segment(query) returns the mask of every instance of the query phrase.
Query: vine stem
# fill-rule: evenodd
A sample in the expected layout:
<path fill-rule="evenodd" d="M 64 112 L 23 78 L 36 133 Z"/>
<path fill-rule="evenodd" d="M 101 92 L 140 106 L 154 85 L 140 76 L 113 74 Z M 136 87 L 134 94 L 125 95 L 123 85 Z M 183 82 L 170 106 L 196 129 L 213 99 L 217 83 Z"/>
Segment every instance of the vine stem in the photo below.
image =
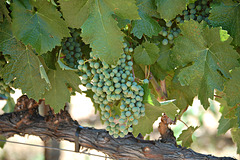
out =
<path fill-rule="evenodd" d="M 157 82 L 155 78 L 152 74 L 151 71 L 149 75 L 150 75 L 150 81 L 153 87 L 160 98 L 162 100 L 166 100 L 167 99 L 167 95 L 165 95 L 163 91 L 162 90 L 162 89 Z"/>

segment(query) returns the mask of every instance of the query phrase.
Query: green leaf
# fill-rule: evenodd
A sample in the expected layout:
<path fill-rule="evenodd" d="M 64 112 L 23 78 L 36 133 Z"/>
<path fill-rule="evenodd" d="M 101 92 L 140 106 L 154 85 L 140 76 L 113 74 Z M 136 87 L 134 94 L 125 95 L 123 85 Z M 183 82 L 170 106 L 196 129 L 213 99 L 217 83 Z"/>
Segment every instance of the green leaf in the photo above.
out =
<path fill-rule="evenodd" d="M 130 24 L 132 22 L 128 19 L 123 19 L 120 17 L 114 14 L 113 17 L 118 23 L 118 27 L 122 29 L 123 28 L 125 28 L 127 24 Z"/>
<path fill-rule="evenodd" d="M 50 90 L 45 93 L 43 97 L 45 98 L 46 104 L 48 104 L 52 107 L 53 107 L 56 112 L 57 112 L 64 107 L 65 103 L 70 101 L 70 96 L 71 96 L 70 92 L 67 87 L 67 83 L 75 90 L 79 92 L 81 92 L 81 91 L 78 86 L 79 86 L 81 82 L 78 76 L 75 72 L 62 70 L 61 69 L 57 64 L 56 66 L 56 70 L 49 70 L 49 72 L 47 73 L 52 86 Z"/>
<path fill-rule="evenodd" d="M 191 20 L 187 22 L 180 26 L 181 32 L 183 36 L 181 36 L 175 39 L 175 44 L 173 48 L 173 58 L 176 62 L 176 64 L 183 67 L 178 75 L 181 85 L 189 85 L 194 93 L 197 92 L 200 100 L 205 109 L 207 109 L 209 105 L 208 98 L 213 99 L 214 89 L 223 90 L 223 84 L 226 78 L 230 78 L 231 76 L 229 70 L 234 68 L 239 65 L 237 60 L 239 57 L 238 53 L 236 52 L 230 44 L 230 40 L 225 41 L 221 41 L 219 32 L 221 31 L 220 28 L 212 28 L 204 27 L 203 23 L 199 24 L 199 23 Z"/>
<path fill-rule="evenodd" d="M 233 69 L 231 73 L 232 79 L 228 80 L 225 85 L 224 92 L 225 94 L 226 92 L 227 101 L 228 105 L 233 106 L 234 106 L 239 103 L 240 103 L 240 93 L 239 95 L 240 87 L 240 67 Z"/>
<path fill-rule="evenodd" d="M 153 124 L 158 118 L 158 117 L 162 116 L 163 111 L 162 110 L 160 107 L 161 106 L 154 106 L 148 103 L 146 103 L 145 106 L 145 116 L 140 118 L 138 121 L 138 125 L 133 125 L 133 135 L 136 137 L 140 132 L 144 137 L 147 134 L 151 133 L 153 130 Z"/>
<path fill-rule="evenodd" d="M 223 117 L 225 116 L 222 115 L 219 121 L 218 131 L 217 133 L 218 135 L 225 134 L 229 129 L 234 127 L 235 125 L 236 127 L 237 120 L 236 118 L 228 119 Z"/>
<path fill-rule="evenodd" d="M 8 21 L 11 21 L 11 19 L 9 15 L 9 12 L 6 7 L 6 3 L 5 0 L 1 0 L 0 3 L 0 22 L 3 22 L 4 20 L 5 17 Z"/>
<path fill-rule="evenodd" d="M 178 110 L 179 109 L 175 104 L 171 103 L 166 103 L 168 104 L 161 105 L 160 107 L 162 111 L 163 112 L 170 118 L 173 120 L 175 120 L 176 116 L 178 113 L 177 109 Z"/>
<path fill-rule="evenodd" d="M 40 72 L 40 68 L 42 64 L 39 60 L 39 59 L 31 48 L 24 45 L 16 40 L 12 35 L 11 31 L 9 29 L 12 27 L 7 22 L 3 22 L 5 23 L 0 24 L 0 49 L 3 53 L 5 55 L 7 54 L 11 56 L 9 63 L 7 63 L 4 67 L 2 72 L 5 83 L 9 83 L 15 78 L 14 84 L 13 84 L 15 88 L 21 88 L 23 93 L 27 93 L 28 96 L 34 99 L 41 99 L 43 94 L 44 94 L 46 89 L 49 89 L 50 86 L 47 81 L 47 77 L 43 77 L 43 72 L 42 68 Z"/>
<path fill-rule="evenodd" d="M 90 8 L 92 4 L 93 5 L 94 0 L 80 0 L 82 1 L 76 0 L 59 0 L 60 4 L 61 10 L 63 14 L 63 16 L 65 20 L 68 24 L 69 27 L 75 28 L 79 28 L 82 26 L 89 16 L 90 12 Z"/>
<path fill-rule="evenodd" d="M 171 57 L 172 51 L 169 45 L 165 46 L 164 45 L 160 45 L 160 53 L 159 51 L 160 56 L 158 58 L 157 63 L 160 68 L 164 71 L 169 71 L 173 69 L 174 69 L 174 65 L 172 61 L 172 58 Z"/>
<path fill-rule="evenodd" d="M 157 36 L 158 34 L 161 30 L 161 28 L 157 21 L 150 17 L 150 16 L 143 12 L 139 12 L 139 14 L 141 18 L 141 20 L 134 20 L 132 23 L 132 29 L 131 33 L 133 33 L 137 38 L 141 39 L 144 34 L 148 36 L 148 37 Z"/>
<path fill-rule="evenodd" d="M 70 36 L 68 28 L 63 19 L 60 18 L 61 16 L 60 12 L 57 11 L 56 7 L 47 1 L 22 1 L 14 0 L 12 7 L 12 19 L 13 23 L 12 26 L 13 34 L 26 45 L 30 44 L 34 48 L 35 48 L 37 52 L 41 54 L 51 50 L 57 45 L 61 45 L 61 38 Z"/>
<path fill-rule="evenodd" d="M 233 142 L 236 143 L 237 147 L 237 153 L 240 154 L 240 129 L 238 128 L 232 128 L 231 131 Z"/>
<path fill-rule="evenodd" d="M 186 108 L 187 106 L 192 105 L 194 97 L 196 96 L 196 93 L 192 92 L 191 87 L 189 86 L 182 86 L 178 80 L 178 71 L 180 70 L 177 70 L 174 77 L 173 78 L 168 86 L 169 96 L 169 98 L 174 99 L 176 99 L 177 100 L 173 103 L 181 110 L 187 109 Z"/>
<path fill-rule="evenodd" d="M 153 43 L 147 42 L 147 41 L 145 42 L 141 45 L 137 46 L 134 50 L 134 56 L 133 54 L 134 59 L 137 64 L 149 65 L 154 64 L 157 60 L 157 59 L 159 56 L 159 48 Z"/>
<path fill-rule="evenodd" d="M 155 2 L 157 6 L 157 11 L 160 13 L 161 17 L 162 18 L 167 20 L 168 21 L 173 19 L 177 16 L 175 15 L 181 14 L 184 9 L 186 9 L 186 4 L 187 4 L 186 0 L 156 0 Z"/>
<path fill-rule="evenodd" d="M 151 64 L 150 70 L 153 75 L 156 79 L 157 81 L 160 80 L 165 80 L 163 79 L 167 76 L 167 72 L 163 70 L 161 69 L 163 68 L 160 68 L 157 62 L 155 63 L 152 65 Z"/>
<path fill-rule="evenodd" d="M 160 18 L 160 16 L 158 12 L 157 13 L 157 8 L 155 4 L 155 0 L 136 0 L 137 7 L 139 8 L 139 12 L 143 12 L 147 14 L 148 16 L 153 17 Z"/>
<path fill-rule="evenodd" d="M 107 0 L 105 1 L 115 14 L 124 19 L 129 19 L 131 20 L 136 19 L 140 19 L 140 17 L 139 17 L 135 0 Z"/>
<path fill-rule="evenodd" d="M 182 131 L 182 132 L 178 138 L 178 141 L 182 141 L 182 146 L 186 147 L 190 147 L 190 145 L 191 145 L 193 141 L 192 139 L 192 135 L 195 131 L 195 130 L 199 128 L 200 127 L 194 127 L 190 126 L 192 127 L 188 127 L 188 129 Z"/>
<path fill-rule="evenodd" d="M 97 114 L 98 109 L 100 114 L 101 114 L 101 109 L 100 111 L 99 104 L 94 102 L 96 101 L 93 99 L 93 95 L 96 94 L 91 90 L 87 90 L 85 91 L 81 91 L 86 94 L 86 97 L 89 97 L 91 100 L 95 109 L 95 114 Z"/>
<path fill-rule="evenodd" d="M 3 108 L 2 111 L 3 109 L 4 113 L 9 113 L 14 111 L 15 103 L 12 97 L 9 95 L 7 101 L 7 102 Z"/>
<path fill-rule="evenodd" d="M 6 142 L 0 142 L 0 148 L 3 148 Z M 6 140 L 6 137 L 5 137 L 1 135 L 0 136 L 1 141 L 2 140 Z"/>
<path fill-rule="evenodd" d="M 78 71 L 77 69 L 72 69 L 74 68 L 69 67 L 62 62 L 60 58 L 61 57 L 61 53 L 59 53 L 58 60 L 57 61 L 61 69 L 65 70 Z"/>
<path fill-rule="evenodd" d="M 239 3 L 229 2 L 231 1 L 226 1 L 224 2 L 223 2 L 219 5 L 218 6 L 216 5 L 212 7 L 211 13 L 209 17 L 209 19 L 211 23 L 214 27 L 222 27 L 223 29 L 228 31 L 229 33 L 233 38 L 233 44 L 236 45 L 240 46 L 240 7 Z"/>
<path fill-rule="evenodd" d="M 55 70 L 56 68 L 55 64 L 57 61 L 57 54 L 55 53 L 58 53 L 56 49 L 53 49 L 52 52 L 48 52 L 41 55 L 42 59 L 43 58 L 46 65 L 49 69 L 51 69 Z"/>
<path fill-rule="evenodd" d="M 93 55 L 98 55 L 98 56 L 101 60 L 106 62 L 109 64 L 116 64 L 117 61 L 120 57 L 123 51 L 123 43 L 122 45 L 123 39 L 123 34 L 120 30 L 117 25 L 117 23 L 112 16 L 113 13 L 111 9 L 102 1 L 95 0 L 95 3 L 91 5 L 89 18 L 86 20 L 82 27 L 82 32 L 81 36 L 82 36 L 84 42 L 89 44 L 92 49 Z"/>

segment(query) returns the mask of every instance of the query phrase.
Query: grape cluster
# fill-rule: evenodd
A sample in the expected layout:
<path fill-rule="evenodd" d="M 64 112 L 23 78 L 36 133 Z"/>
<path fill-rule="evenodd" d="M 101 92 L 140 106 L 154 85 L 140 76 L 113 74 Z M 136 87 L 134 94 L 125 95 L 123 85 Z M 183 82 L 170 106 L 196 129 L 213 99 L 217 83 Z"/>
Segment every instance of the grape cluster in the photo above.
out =
<path fill-rule="evenodd" d="M 176 17 L 176 19 L 175 19 L 177 23 L 182 23 L 186 20 L 187 21 L 191 19 L 200 22 L 203 20 L 205 20 L 209 25 L 210 23 L 210 22 L 208 18 L 210 10 L 211 10 L 210 6 L 211 0 L 198 0 L 194 2 L 196 3 L 190 3 L 187 8 L 187 9 L 182 12 L 182 15 Z"/>
<path fill-rule="evenodd" d="M 97 56 L 93 56 L 90 52 L 90 59 L 86 60 L 79 60 L 78 63 L 79 63 L 78 68 L 82 73 L 81 80 L 82 84 L 86 86 L 87 89 L 92 90 L 94 94 L 93 96 L 94 102 L 98 104 L 101 111 L 101 118 L 107 126 L 106 130 L 109 131 L 109 134 L 117 138 L 118 136 L 123 137 L 129 132 L 133 131 L 132 125 L 137 125 L 140 117 L 145 115 L 145 108 L 143 102 L 144 89 L 135 81 L 132 72 L 133 63 L 131 60 L 132 58 L 130 54 L 133 50 L 132 48 L 128 48 L 126 43 L 125 45 L 124 52 L 121 56 L 116 65 L 109 65 L 103 61 L 103 62 L 99 60 Z M 143 82 L 147 83 L 146 80 Z"/>
<path fill-rule="evenodd" d="M 77 60 L 82 59 L 82 55 L 83 55 L 81 51 L 81 44 L 80 31 L 76 29 L 71 29 L 70 27 L 70 31 L 71 37 L 64 38 L 61 45 L 62 45 L 62 54 L 64 55 L 64 59 L 62 59 L 66 62 L 68 66 L 73 68 L 77 68 L 78 64 Z"/>
<path fill-rule="evenodd" d="M 177 37 L 178 37 L 179 33 L 180 35 L 181 30 L 179 28 L 175 27 L 172 27 L 177 25 L 173 25 L 172 21 L 170 21 L 166 23 L 166 27 L 162 27 L 162 30 L 160 32 L 160 36 L 161 34 L 164 38 L 162 42 L 163 45 L 167 45 L 169 42 L 169 44 L 173 44 L 173 39 Z"/>

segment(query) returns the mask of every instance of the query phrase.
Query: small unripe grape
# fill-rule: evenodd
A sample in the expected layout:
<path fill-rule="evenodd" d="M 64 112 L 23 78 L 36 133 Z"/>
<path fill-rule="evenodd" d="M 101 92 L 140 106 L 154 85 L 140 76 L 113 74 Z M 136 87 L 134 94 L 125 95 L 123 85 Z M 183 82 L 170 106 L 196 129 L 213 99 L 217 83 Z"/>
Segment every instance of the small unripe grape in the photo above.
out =
<path fill-rule="evenodd" d="M 163 45 L 167 45 L 168 44 L 168 40 L 166 39 L 165 38 L 162 42 Z"/>

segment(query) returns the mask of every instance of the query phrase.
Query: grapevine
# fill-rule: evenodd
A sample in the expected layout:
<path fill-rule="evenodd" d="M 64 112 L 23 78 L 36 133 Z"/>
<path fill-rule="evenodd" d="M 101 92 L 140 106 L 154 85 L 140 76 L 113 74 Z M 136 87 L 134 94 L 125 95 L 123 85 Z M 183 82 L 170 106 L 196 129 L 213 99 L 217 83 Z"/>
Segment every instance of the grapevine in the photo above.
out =
<path fill-rule="evenodd" d="M 239 92 L 240 42 L 239 20 L 240 8 L 239 0 L 193 0 L 189 1 L 181 0 L 157 0 L 149 1 L 131 0 L 126 3 L 124 0 L 114 1 L 102 1 L 94 0 L 78 3 L 77 0 L 41 1 L 27 0 L 23 1 L 15 0 L 11 1 L 3 0 L 0 4 L 0 95 L 5 99 L 14 93 L 13 89 L 21 89 L 22 93 L 35 100 L 42 99 L 57 112 L 61 110 L 61 106 L 65 105 L 76 92 L 83 93 L 92 100 L 93 104 L 108 132 L 113 138 L 124 137 L 131 132 L 134 136 L 150 134 L 153 130 L 153 125 L 156 120 L 164 115 L 167 125 L 180 121 L 183 123 L 182 116 L 193 103 L 195 96 L 199 99 L 204 109 L 208 109 L 212 101 L 218 101 L 221 105 L 221 111 L 222 116 L 219 121 L 218 134 L 224 134 L 231 129 L 233 141 L 239 146 L 240 122 L 239 118 L 240 112 L 239 108 L 240 100 Z M 183 147 L 190 147 L 192 140 L 191 136 L 198 127 L 191 126 L 182 132 L 177 141 L 182 141 Z M 8 99 L 7 110 L 12 111 L 10 107 L 13 103 Z M 82 91 L 80 85 L 84 86 L 86 90 Z"/>

